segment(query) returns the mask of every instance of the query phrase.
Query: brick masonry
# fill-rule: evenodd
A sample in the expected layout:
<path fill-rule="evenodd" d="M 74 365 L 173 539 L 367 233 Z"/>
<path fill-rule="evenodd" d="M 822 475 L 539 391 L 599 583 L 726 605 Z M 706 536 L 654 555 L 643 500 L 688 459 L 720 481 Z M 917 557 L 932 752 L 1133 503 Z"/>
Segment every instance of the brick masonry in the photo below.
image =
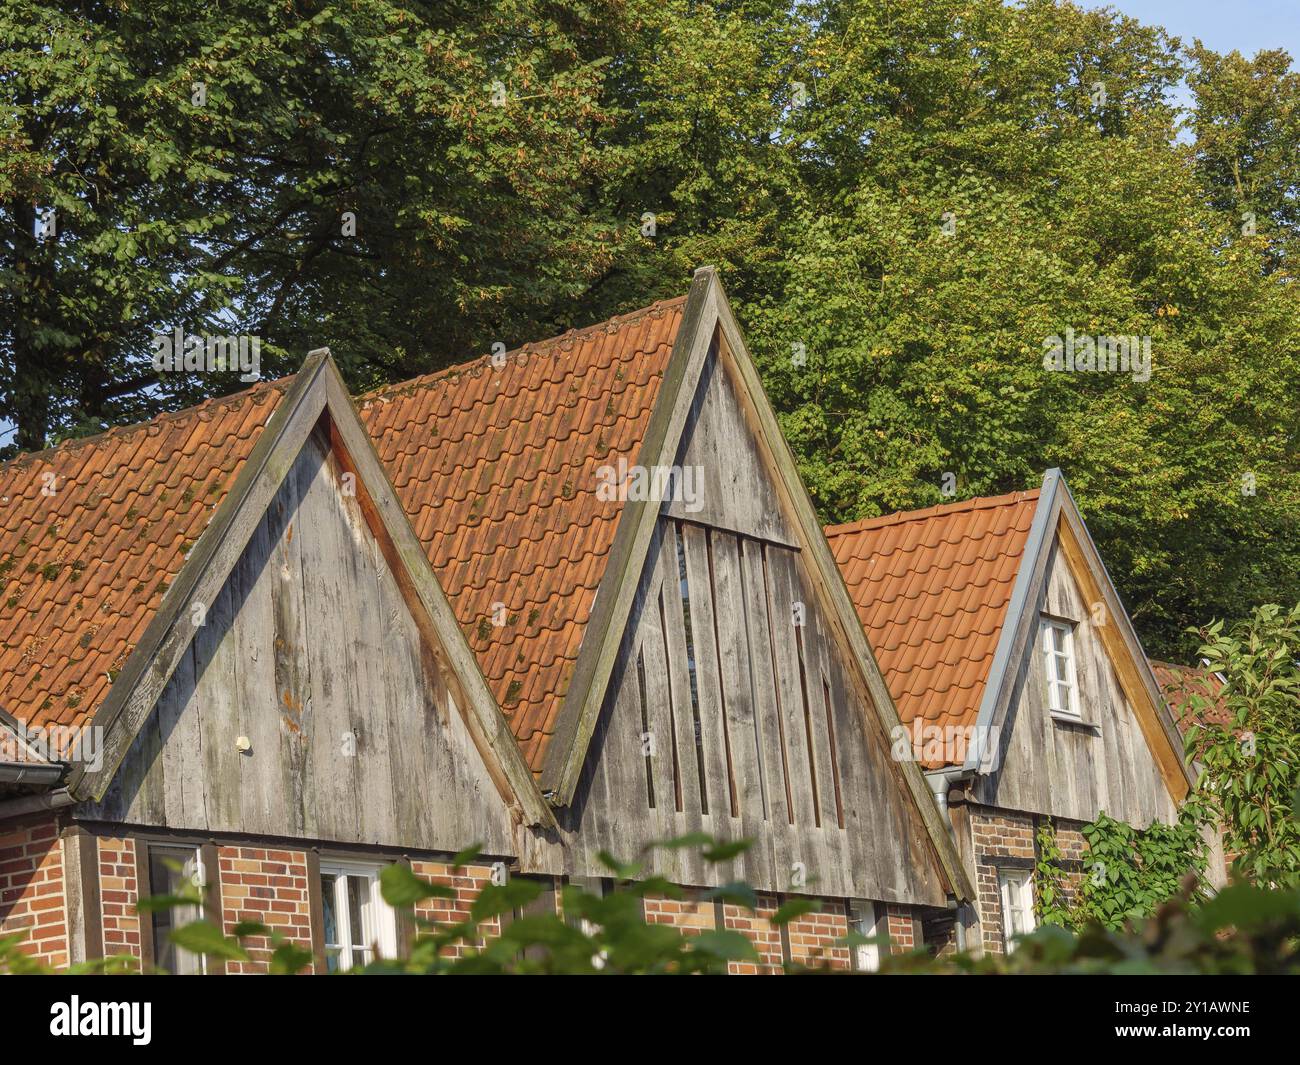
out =
<path fill-rule="evenodd" d="M 140 918 L 135 907 L 140 895 L 137 873 L 135 841 L 128 837 L 100 837 L 96 840 L 99 863 L 99 880 L 103 934 L 102 950 L 106 956 L 128 955 L 139 960 L 141 952 Z"/>
<path fill-rule="evenodd" d="M 761 893 L 756 911 L 706 898 L 703 891 L 686 889 L 681 900 L 651 894 L 644 902 L 647 922 L 671 925 L 690 935 L 721 927 L 746 934 L 757 950 L 758 962 L 731 963 L 730 971 L 739 974 L 780 973 L 785 962 L 843 970 L 852 967 L 849 949 L 839 942 L 849 931 L 843 900 L 819 900 L 819 908 L 790 922 L 784 932 L 770 922 L 784 898 Z M 61 968 L 69 963 L 63 851 L 74 839 L 61 840 L 58 822 L 51 819 L 7 829 L 0 837 L 0 935 L 24 928 L 33 931 L 26 951 L 47 964 Z M 230 844 L 217 848 L 216 889 L 224 932 L 231 936 L 239 921 L 256 921 L 271 927 L 304 949 L 312 949 L 311 904 L 307 851 L 272 845 Z M 137 842 L 131 836 L 102 835 L 95 838 L 103 954 L 140 959 L 147 937 L 135 904 L 151 887 L 138 882 Z M 455 898 L 424 899 L 415 909 L 415 917 L 439 925 L 467 920 L 473 900 L 490 881 L 491 869 L 485 864 L 456 869 L 444 862 L 416 859 L 410 864 L 415 875 L 453 889 Z M 884 907 L 893 953 L 905 953 L 922 943 L 920 922 L 907 907 Z M 251 957 L 248 962 L 227 962 L 223 967 L 227 973 L 265 972 L 272 952 L 270 937 L 246 937 L 243 942 Z M 502 921 L 494 917 L 480 924 L 479 940 L 455 945 L 449 952 L 457 957 L 501 934 Z M 560 890 L 541 904 L 560 908 Z"/>
<path fill-rule="evenodd" d="M 999 869 L 1008 866 L 1023 866 L 1036 861 L 1036 835 L 1038 819 L 1031 815 L 987 808 L 972 808 L 970 822 L 976 874 L 977 901 L 984 950 L 993 953 L 1005 953 L 1005 941 L 999 882 Z M 1062 860 L 1066 863 L 1082 862 L 1088 848 L 1081 832 L 1081 823 L 1058 819 L 1053 822 Z M 1067 868 L 1064 879 L 1067 897 L 1082 874 Z"/>
<path fill-rule="evenodd" d="M 825 965 L 838 970 L 848 970 L 851 963 L 847 945 L 835 943 L 848 935 L 848 919 L 842 901 L 820 900 L 820 908 L 793 920 L 787 925 L 791 962 L 818 967 Z"/>
<path fill-rule="evenodd" d="M 777 896 L 761 894 L 757 896 L 757 906 L 753 912 L 736 904 L 724 903 L 722 909 L 724 928 L 739 931 L 748 937 L 755 946 L 760 961 L 756 964 L 747 962 L 731 962 L 728 969 L 732 974 L 749 975 L 770 974 L 782 971 L 783 951 L 780 929 L 770 922 L 779 905 Z"/>
<path fill-rule="evenodd" d="M 469 866 L 456 869 L 445 863 L 415 860 L 411 864 L 413 874 L 433 883 L 443 885 L 455 890 L 455 899 L 435 898 L 422 900 L 415 908 L 414 914 L 419 919 L 442 925 L 456 924 L 469 918 L 472 902 L 485 885 L 490 882 L 491 868 L 487 866 Z M 482 946 L 483 941 L 500 935 L 500 918 L 493 917 L 480 924 L 481 938 L 475 943 L 457 942 L 444 952 L 452 957 L 460 957 L 475 946 Z"/>
<path fill-rule="evenodd" d="M 886 926 L 890 941 L 890 954 L 905 954 L 919 948 L 924 942 L 917 925 L 917 921 L 909 908 L 891 905 L 886 907 Z"/>
<path fill-rule="evenodd" d="M 27 936 L 18 948 L 39 962 L 56 967 L 67 966 L 69 958 L 65 893 L 63 847 L 56 819 L 50 818 L 24 824 L 0 827 L 0 937 L 23 931 Z"/>
<path fill-rule="evenodd" d="M 289 941 L 307 950 L 312 950 L 310 905 L 306 852 L 298 850 L 244 846 L 222 846 L 218 852 L 222 916 L 226 935 L 232 934 L 236 924 L 242 921 L 257 921 L 282 934 Z M 267 969 L 272 950 L 269 936 L 247 937 L 242 943 L 250 955 L 250 962 L 227 962 L 227 973 L 263 972 Z"/>

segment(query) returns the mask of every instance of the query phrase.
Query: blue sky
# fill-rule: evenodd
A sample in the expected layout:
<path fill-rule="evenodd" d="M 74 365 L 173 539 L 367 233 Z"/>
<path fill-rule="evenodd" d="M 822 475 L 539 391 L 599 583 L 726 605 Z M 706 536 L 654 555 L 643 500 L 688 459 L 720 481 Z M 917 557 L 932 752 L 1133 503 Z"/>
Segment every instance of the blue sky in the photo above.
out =
<path fill-rule="evenodd" d="M 1225 53 L 1236 49 L 1248 57 L 1260 50 L 1280 47 L 1286 49 L 1294 59 L 1300 57 L 1300 0 L 1109 0 L 1108 4 L 1081 0 L 1081 6 L 1092 7 L 1110 6 L 1145 23 L 1160 25 L 1189 44 L 1198 36 L 1207 47 Z"/>

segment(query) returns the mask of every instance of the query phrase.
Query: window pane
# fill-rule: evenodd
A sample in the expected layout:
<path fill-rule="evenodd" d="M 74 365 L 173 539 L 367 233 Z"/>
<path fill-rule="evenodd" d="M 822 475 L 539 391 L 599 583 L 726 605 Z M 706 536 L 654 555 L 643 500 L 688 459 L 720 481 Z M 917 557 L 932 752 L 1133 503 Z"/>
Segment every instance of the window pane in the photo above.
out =
<path fill-rule="evenodd" d="M 176 975 L 203 972 L 203 958 L 177 948 L 170 940 L 171 932 L 199 920 L 200 914 L 198 905 L 188 904 L 157 911 L 152 916 L 154 951 L 154 965 Z M 146 892 L 151 895 L 177 895 L 194 892 L 200 864 L 197 850 L 187 847 L 149 846 L 149 882 Z"/>
<path fill-rule="evenodd" d="M 368 940 L 367 931 L 362 913 L 362 909 L 369 886 L 367 881 L 361 876 L 352 875 L 347 877 L 347 896 L 351 937 L 351 944 L 356 948 L 366 948 Z"/>

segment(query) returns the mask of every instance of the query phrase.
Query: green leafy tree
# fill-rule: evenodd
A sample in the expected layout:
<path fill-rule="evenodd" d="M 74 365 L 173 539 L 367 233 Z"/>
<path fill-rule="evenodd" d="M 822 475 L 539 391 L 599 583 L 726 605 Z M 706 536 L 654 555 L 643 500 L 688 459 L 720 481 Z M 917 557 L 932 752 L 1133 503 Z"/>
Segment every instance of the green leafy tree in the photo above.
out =
<path fill-rule="evenodd" d="M 1230 626 L 1218 621 L 1200 630 L 1200 655 L 1208 669 L 1223 677 L 1223 687 L 1213 699 L 1196 686 L 1188 689 L 1187 697 L 1195 723 L 1185 734 L 1187 757 L 1201 768 L 1191 805 L 1222 829 L 1225 851 L 1235 855 L 1232 872 L 1260 885 L 1300 888 L 1300 823 L 1294 815 L 1300 796 L 1300 604 L 1289 610 L 1269 605 L 1257 608 L 1248 620 Z"/>
<path fill-rule="evenodd" d="M 632 220 L 594 211 L 586 192 L 615 165 L 596 137 L 608 117 L 598 99 L 609 35 L 622 25 L 619 4 L 568 5 L 537 0 L 448 4 L 313 0 L 303 4 L 73 4 L 12 0 L 0 17 L 0 417 L 14 422 L 18 449 L 39 449 L 58 435 L 88 431 L 240 385 L 233 375 L 162 375 L 153 372 L 149 344 L 153 330 L 259 335 L 267 376 L 294 371 L 307 349 L 329 343 L 356 386 L 411 376 L 505 339 L 553 326 L 552 317 L 638 235 Z M 54 234 L 38 238 L 38 213 L 54 209 Z"/>

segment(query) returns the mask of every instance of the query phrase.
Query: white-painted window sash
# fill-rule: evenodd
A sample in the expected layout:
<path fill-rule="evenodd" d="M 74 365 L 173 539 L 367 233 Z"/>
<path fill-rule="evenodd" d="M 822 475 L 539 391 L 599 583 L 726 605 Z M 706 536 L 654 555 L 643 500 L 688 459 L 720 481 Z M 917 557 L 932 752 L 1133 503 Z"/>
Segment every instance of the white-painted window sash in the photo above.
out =
<path fill-rule="evenodd" d="M 1036 926 L 1033 905 L 1032 871 L 1027 869 L 1004 869 L 999 871 L 999 883 L 1002 907 L 1004 942 L 1008 954 L 1016 949 L 1015 937 L 1032 932 Z"/>
<path fill-rule="evenodd" d="M 325 946 L 331 969 L 345 970 L 369 963 L 378 957 L 394 957 L 396 953 L 396 923 L 394 911 L 382 899 L 379 880 L 380 865 L 342 861 L 321 861 L 322 903 L 334 920 L 333 935 L 326 924 Z M 354 911 L 352 904 L 354 890 L 358 901 Z"/>
<path fill-rule="evenodd" d="M 1081 719 L 1077 687 L 1077 676 L 1074 649 L 1074 627 L 1070 623 L 1044 617 L 1041 622 L 1042 641 L 1048 709 L 1051 713 Z"/>
<path fill-rule="evenodd" d="M 855 899 L 850 901 L 850 922 L 852 931 L 866 937 L 877 937 L 883 934 L 883 907 L 879 918 L 874 902 L 868 900 Z M 851 948 L 853 952 L 853 970 L 863 972 L 877 972 L 880 966 L 880 946 L 876 943 L 856 944 Z"/>

